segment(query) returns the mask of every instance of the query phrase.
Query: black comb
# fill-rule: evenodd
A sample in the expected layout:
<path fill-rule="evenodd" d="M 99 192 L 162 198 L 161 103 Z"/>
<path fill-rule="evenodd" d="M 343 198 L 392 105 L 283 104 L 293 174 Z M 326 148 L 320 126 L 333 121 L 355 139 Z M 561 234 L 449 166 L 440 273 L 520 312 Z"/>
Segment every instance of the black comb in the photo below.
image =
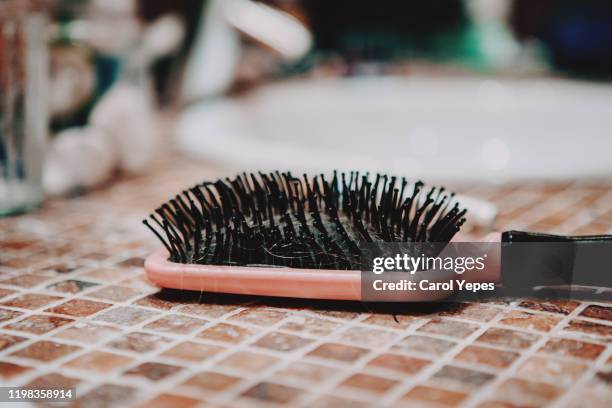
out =
<path fill-rule="evenodd" d="M 444 188 L 424 186 L 422 182 L 410 183 L 404 179 L 377 173 L 372 182 L 369 175 L 353 171 L 347 174 L 334 172 L 330 181 L 323 175 L 295 177 L 289 172 L 257 173 L 243 173 L 234 178 L 201 183 L 179 194 L 156 210 L 144 222 L 156 235 L 170 254 L 170 261 L 180 263 L 247 266 L 258 265 L 318 269 L 360 269 L 361 243 L 406 242 L 448 242 L 457 233 L 464 222 L 466 212 Z"/>

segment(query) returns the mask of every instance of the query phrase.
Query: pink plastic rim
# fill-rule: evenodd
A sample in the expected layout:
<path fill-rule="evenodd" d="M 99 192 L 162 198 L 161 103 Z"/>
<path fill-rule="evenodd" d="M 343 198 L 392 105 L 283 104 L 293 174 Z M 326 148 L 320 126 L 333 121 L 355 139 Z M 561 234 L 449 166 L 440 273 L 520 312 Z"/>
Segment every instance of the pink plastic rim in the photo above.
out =
<path fill-rule="evenodd" d="M 361 271 L 303 269 L 264 267 L 243 267 L 208 265 L 184 264 L 175 263 L 168 260 L 168 254 L 164 249 L 160 249 L 149 256 L 145 262 L 145 268 L 148 278 L 158 286 L 166 288 L 248 295 L 285 297 L 314 299 L 361 300 Z"/>

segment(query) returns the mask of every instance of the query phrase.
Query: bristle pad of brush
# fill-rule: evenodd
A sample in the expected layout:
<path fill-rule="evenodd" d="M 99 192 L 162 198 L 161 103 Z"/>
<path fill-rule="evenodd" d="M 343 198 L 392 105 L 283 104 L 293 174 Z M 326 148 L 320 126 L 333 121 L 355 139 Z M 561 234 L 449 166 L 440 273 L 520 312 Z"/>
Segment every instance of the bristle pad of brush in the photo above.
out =
<path fill-rule="evenodd" d="M 154 211 L 144 223 L 151 229 L 169 252 L 169 260 L 178 263 L 245 266 L 253 265 L 316 269 L 361 269 L 362 244 L 378 244 L 388 242 L 447 242 L 460 230 L 466 212 L 444 188 L 424 186 L 422 182 L 409 183 L 406 179 L 380 174 L 372 176 L 354 171 L 326 178 L 322 175 L 295 177 L 289 172 L 259 173 L 244 173 L 233 178 L 201 183 L 177 195 Z"/>

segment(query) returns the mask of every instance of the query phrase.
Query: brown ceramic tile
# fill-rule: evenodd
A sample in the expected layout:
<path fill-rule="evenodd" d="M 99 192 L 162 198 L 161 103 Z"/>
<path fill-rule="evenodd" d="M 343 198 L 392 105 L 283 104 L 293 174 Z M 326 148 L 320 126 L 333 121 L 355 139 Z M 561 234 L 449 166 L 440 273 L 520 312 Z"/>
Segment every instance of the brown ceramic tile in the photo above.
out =
<path fill-rule="evenodd" d="M 218 318 L 224 315 L 237 309 L 237 306 L 233 305 L 214 304 L 202 303 L 195 303 L 181 306 L 178 310 L 182 313 L 194 315 L 199 317 L 208 318 Z"/>
<path fill-rule="evenodd" d="M 24 313 L 22 312 L 16 311 L 8 309 L 1 309 L 0 307 L 0 322 L 4 322 L 18 317 L 22 315 Z"/>
<path fill-rule="evenodd" d="M 116 266 L 124 268 L 140 268 L 144 267 L 144 259 L 139 257 L 131 257 L 116 264 Z"/>
<path fill-rule="evenodd" d="M 165 337 L 142 332 L 131 332 L 111 341 L 107 345 L 112 348 L 139 353 L 147 353 L 157 349 L 169 343 L 171 340 Z"/>
<path fill-rule="evenodd" d="M 33 368 L 18 364 L 2 361 L 0 361 L 0 378 L 7 380 L 11 379 L 31 370 Z"/>
<path fill-rule="evenodd" d="M 211 391 L 220 392 L 232 386 L 240 381 L 239 377 L 224 374 L 210 371 L 204 371 L 193 376 L 184 383 L 184 385 L 204 390 L 205 391 Z"/>
<path fill-rule="evenodd" d="M 132 326 L 149 319 L 159 314 L 156 312 L 140 308 L 125 306 L 121 306 L 111 309 L 110 309 L 95 317 L 95 320 L 111 323 L 123 326 Z"/>
<path fill-rule="evenodd" d="M 151 330 L 168 333 L 181 334 L 187 334 L 202 328 L 208 321 L 192 317 L 175 314 L 165 316 L 146 325 L 145 328 Z"/>
<path fill-rule="evenodd" d="M 317 364 L 306 363 L 299 361 L 295 361 L 275 373 L 274 377 L 281 380 L 292 380 L 297 383 L 308 382 L 315 383 L 327 380 L 338 373 L 340 370 L 333 368 Z"/>
<path fill-rule="evenodd" d="M 501 324 L 509 326 L 517 327 L 529 330 L 540 331 L 545 332 L 549 331 L 558 324 L 561 319 L 551 315 L 527 313 L 516 310 L 512 310 L 504 314 L 503 318 L 500 321 Z"/>
<path fill-rule="evenodd" d="M 584 320 L 575 319 L 575 320 L 570 321 L 568 325 L 563 329 L 571 332 L 578 332 L 608 338 L 612 338 L 612 325 L 606 325 L 592 322 Z"/>
<path fill-rule="evenodd" d="M 439 319 L 437 318 L 432 320 L 423 326 L 422 326 L 417 330 L 420 332 L 436 334 L 459 338 L 465 338 L 477 330 L 478 326 L 474 324 L 461 322 L 447 319 Z"/>
<path fill-rule="evenodd" d="M 74 405 L 77 407 L 105 407 L 126 406 L 129 401 L 133 399 L 137 392 L 137 389 L 127 386 L 112 384 L 103 384 L 81 396 L 77 395 L 77 399 Z"/>
<path fill-rule="evenodd" d="M 63 344 L 55 342 L 43 340 L 31 344 L 22 349 L 16 351 L 10 354 L 17 357 L 18 357 L 46 362 L 48 362 L 67 355 L 81 349 L 81 347 Z"/>
<path fill-rule="evenodd" d="M 16 293 L 16 291 L 14 290 L 2 288 L 0 288 L 0 299 L 7 297 Z"/>
<path fill-rule="evenodd" d="M 114 327 L 85 322 L 78 322 L 71 326 L 61 330 L 54 334 L 54 337 L 65 339 L 85 344 L 93 344 L 121 331 Z"/>
<path fill-rule="evenodd" d="M 610 321 L 612 321 L 612 307 L 596 305 L 590 305 L 581 312 L 580 315 L 585 317 Z"/>
<path fill-rule="evenodd" d="M 555 338 L 547 341 L 547 342 L 540 350 L 544 352 L 565 357 L 574 357 L 584 359 L 593 360 L 598 357 L 605 348 L 605 346 L 599 344 L 575 340 L 573 339 Z"/>
<path fill-rule="evenodd" d="M 308 354 L 310 356 L 338 361 L 340 362 L 349 363 L 353 362 L 368 354 L 369 350 L 360 347 L 350 346 L 338 343 L 324 343 Z"/>
<path fill-rule="evenodd" d="M 333 318 L 343 320 L 352 320 L 358 317 L 360 313 L 348 311 L 334 310 L 313 310 L 312 312 L 321 316 Z"/>
<path fill-rule="evenodd" d="M 572 384 L 583 374 L 587 367 L 585 364 L 576 362 L 562 360 L 541 356 L 533 356 L 524 362 L 517 371 L 517 375 L 523 378 L 535 380 L 547 380 L 555 385 L 568 386 Z"/>
<path fill-rule="evenodd" d="M 170 349 L 161 354 L 162 356 L 175 358 L 184 360 L 201 361 L 209 358 L 226 349 L 222 347 L 193 342 L 189 341 L 185 341 L 176 345 Z"/>
<path fill-rule="evenodd" d="M 407 352 L 433 354 L 432 355 L 440 356 L 451 350 L 457 343 L 452 341 L 435 338 L 433 337 L 417 335 L 410 335 L 396 344 L 392 347 L 394 350 Z"/>
<path fill-rule="evenodd" d="M 122 302 L 140 295 L 143 293 L 136 289 L 125 286 L 113 285 L 108 285 L 87 294 L 87 296 L 92 297 L 98 299 L 105 300 L 113 302 Z"/>
<path fill-rule="evenodd" d="M 431 361 L 423 359 L 396 354 L 386 353 L 373 358 L 368 364 L 369 367 L 381 368 L 398 372 L 403 374 L 414 375 L 430 364 Z"/>
<path fill-rule="evenodd" d="M 495 378 L 495 375 L 480 371 L 450 365 L 446 365 L 433 375 L 432 380 L 437 383 L 441 381 L 446 381 L 460 385 L 464 389 L 477 389 Z"/>
<path fill-rule="evenodd" d="M 383 394 L 399 383 L 398 381 L 378 376 L 358 373 L 353 375 L 341 383 L 341 386 L 353 388 L 363 391 L 368 391 L 377 394 Z"/>
<path fill-rule="evenodd" d="M 506 368 L 511 364 L 519 357 L 519 353 L 509 351 L 505 351 L 481 346 L 470 345 L 463 349 L 455 358 L 456 360 L 469 363 L 481 364 L 495 368 Z"/>
<path fill-rule="evenodd" d="M 258 347 L 279 351 L 292 351 L 304 347 L 313 342 L 313 340 L 279 332 L 272 332 L 259 339 L 259 340 L 253 344 Z"/>
<path fill-rule="evenodd" d="M 69 301 L 45 310 L 46 312 L 66 315 L 78 317 L 86 317 L 113 306 L 111 304 L 87 300 L 85 299 L 71 299 Z"/>
<path fill-rule="evenodd" d="M 403 396 L 403 400 L 410 401 L 420 401 L 447 406 L 456 406 L 462 403 L 466 399 L 468 395 L 462 392 L 451 391 L 427 386 L 419 385 L 410 390 L 408 393 Z"/>
<path fill-rule="evenodd" d="M 81 274 L 80 277 L 102 282 L 113 282 L 126 277 L 126 271 L 123 269 L 118 269 L 101 268 L 97 269 L 90 270 L 85 273 Z"/>
<path fill-rule="evenodd" d="M 524 404 L 519 405 L 508 402 L 494 400 L 490 400 L 481 403 L 477 405 L 477 408 L 535 408 L 535 406 L 531 405 L 522 405 Z"/>
<path fill-rule="evenodd" d="M 361 401 L 354 399 L 332 395 L 324 395 L 315 400 L 312 404 L 309 404 L 310 407 L 315 408 L 366 408 L 371 407 L 371 404 Z"/>
<path fill-rule="evenodd" d="M 75 388 L 81 381 L 79 378 L 68 377 L 58 373 L 49 373 L 44 375 L 37 377 L 25 385 L 24 388 L 45 389 L 71 388 Z"/>
<path fill-rule="evenodd" d="M 282 404 L 288 404 L 297 398 L 303 391 L 294 387 L 293 387 L 267 382 L 262 382 L 245 391 L 242 395 L 245 397 L 253 398 L 264 401 Z"/>
<path fill-rule="evenodd" d="M 397 315 L 396 316 L 389 314 L 373 314 L 366 318 L 362 323 L 368 324 L 390 328 L 399 329 L 405 329 L 421 319 L 411 316 Z"/>
<path fill-rule="evenodd" d="M 231 320 L 243 323 L 247 323 L 260 326 L 269 326 L 274 324 L 285 318 L 287 314 L 286 312 L 271 308 L 250 308 L 244 310 L 237 314 L 230 317 Z"/>
<path fill-rule="evenodd" d="M 131 363 L 132 359 L 125 356 L 107 352 L 99 351 L 91 351 L 66 363 L 65 366 L 75 369 L 81 370 L 92 371 L 100 373 L 104 373 L 119 369 Z"/>
<path fill-rule="evenodd" d="M 0 303 L 1 306 L 13 307 L 18 308 L 33 310 L 41 308 L 49 304 L 63 299 L 62 297 L 46 295 L 47 294 L 33 293 L 27 293 L 22 295 Z"/>
<path fill-rule="evenodd" d="M 330 333 L 340 326 L 340 323 L 326 319 L 323 319 L 315 317 L 300 315 L 302 316 L 291 316 L 281 327 L 282 329 L 290 331 L 308 333 L 314 335 L 326 335 Z"/>
<path fill-rule="evenodd" d="M 397 339 L 399 335 L 392 331 L 369 328 L 358 326 L 353 326 L 338 335 L 338 339 L 361 346 L 373 348 L 385 346 Z"/>
<path fill-rule="evenodd" d="M 44 315 L 31 315 L 21 320 L 2 326 L 6 329 L 36 334 L 43 334 L 56 329 L 62 326 L 73 322 L 75 320 L 63 317 Z"/>
<path fill-rule="evenodd" d="M 155 362 L 147 362 L 139 365 L 138 366 L 128 370 L 124 373 L 125 375 L 141 377 L 145 378 L 151 381 L 159 381 L 164 379 L 177 373 L 183 369 L 178 366 Z"/>
<path fill-rule="evenodd" d="M 197 399 L 185 396 L 173 394 L 164 393 L 146 401 L 139 406 L 142 408 L 173 408 L 177 407 L 186 408 L 190 408 L 198 406 L 202 401 Z"/>
<path fill-rule="evenodd" d="M 157 294 L 151 294 L 135 302 L 138 305 L 157 309 L 162 310 L 168 311 L 178 306 L 176 302 L 165 299 Z"/>
<path fill-rule="evenodd" d="M 538 335 L 530 333 L 507 329 L 491 327 L 476 340 L 479 342 L 516 349 L 525 349 L 530 347 L 539 337 Z"/>
<path fill-rule="evenodd" d="M 9 334 L 0 333 L 0 351 L 1 351 L 21 342 L 25 340 L 26 340 L 26 338 L 18 336 L 8 335 Z"/>
<path fill-rule="evenodd" d="M 496 307 L 484 304 L 472 303 L 453 303 L 449 310 L 438 313 L 441 316 L 450 316 L 480 322 L 487 322 L 494 318 L 500 311 L 500 309 Z"/>
<path fill-rule="evenodd" d="M 494 392 L 496 399 L 509 402 L 521 406 L 521 405 L 542 406 L 555 400 L 562 393 L 562 389 L 545 383 L 514 378 L 512 378 L 503 382 Z"/>
<path fill-rule="evenodd" d="M 224 342 L 235 344 L 240 343 L 255 333 L 255 330 L 235 325 L 223 323 L 219 323 L 205 330 L 197 335 L 199 338 Z"/>
<path fill-rule="evenodd" d="M 251 375 L 257 372 L 270 367 L 272 365 L 278 361 L 278 359 L 267 355 L 246 351 L 238 351 L 225 358 L 217 364 L 219 366 L 245 372 Z"/>
<path fill-rule="evenodd" d="M 28 273 L 27 274 L 23 274 L 4 280 L 0 280 L 0 284 L 25 288 L 31 288 L 51 279 L 52 277 L 40 274 Z"/>
<path fill-rule="evenodd" d="M 61 281 L 47 286 L 47 289 L 56 292 L 74 294 L 98 285 L 97 283 L 80 280 L 69 279 L 67 280 Z"/>
<path fill-rule="evenodd" d="M 562 314 L 567 315 L 573 311 L 581 302 L 570 300 L 547 300 L 531 299 L 527 299 L 520 302 L 519 305 L 521 307 L 530 309 L 534 310 L 543 311 Z"/>

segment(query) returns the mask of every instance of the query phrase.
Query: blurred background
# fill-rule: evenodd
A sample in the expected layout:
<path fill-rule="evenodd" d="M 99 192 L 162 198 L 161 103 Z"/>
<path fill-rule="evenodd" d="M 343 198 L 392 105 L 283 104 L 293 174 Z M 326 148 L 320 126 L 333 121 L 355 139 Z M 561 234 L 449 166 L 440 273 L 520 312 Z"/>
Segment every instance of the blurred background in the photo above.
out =
<path fill-rule="evenodd" d="M 604 0 L 415 0 L 411 1 L 237 0 L 1 0 L 0 9 L 0 214 L 23 210 L 38 204 L 44 195 L 74 195 L 111 183 L 123 174 L 153 172 L 163 159 L 179 167 L 186 156 L 222 171 L 285 169 L 316 171 L 351 168 L 395 173 L 415 179 L 502 183 L 529 180 L 611 179 L 612 171 L 612 3 Z"/>

